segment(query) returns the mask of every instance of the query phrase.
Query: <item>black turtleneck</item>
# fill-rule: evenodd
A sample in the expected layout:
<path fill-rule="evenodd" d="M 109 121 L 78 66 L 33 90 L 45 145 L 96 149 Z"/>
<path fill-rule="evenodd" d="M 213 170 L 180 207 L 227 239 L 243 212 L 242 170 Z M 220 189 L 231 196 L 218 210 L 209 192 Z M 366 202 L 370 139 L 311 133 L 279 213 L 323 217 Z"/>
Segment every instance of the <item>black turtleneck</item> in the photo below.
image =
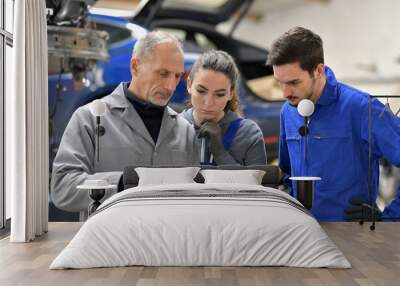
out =
<path fill-rule="evenodd" d="M 157 141 L 161 126 L 162 119 L 165 107 L 155 105 L 151 103 L 143 101 L 139 98 L 128 89 L 129 83 L 123 84 L 124 90 L 125 95 L 132 104 L 144 123 L 154 142 L 156 143 Z"/>

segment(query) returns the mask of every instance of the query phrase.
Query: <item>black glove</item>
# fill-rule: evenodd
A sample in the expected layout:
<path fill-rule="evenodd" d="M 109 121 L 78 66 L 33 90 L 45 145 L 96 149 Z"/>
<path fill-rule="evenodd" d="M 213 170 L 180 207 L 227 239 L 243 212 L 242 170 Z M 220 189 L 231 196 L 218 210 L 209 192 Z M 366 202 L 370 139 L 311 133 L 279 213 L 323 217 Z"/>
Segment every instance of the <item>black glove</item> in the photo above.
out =
<path fill-rule="evenodd" d="M 209 146 L 211 153 L 215 156 L 213 157 L 217 157 L 225 151 L 224 148 L 222 140 L 222 133 L 221 128 L 218 124 L 218 123 L 210 121 L 207 121 L 201 125 L 200 130 L 199 137 L 205 137 L 209 139 Z"/>
<path fill-rule="evenodd" d="M 345 213 L 344 216 L 346 221 L 372 221 L 373 212 L 374 212 L 375 218 L 376 221 L 380 221 L 381 213 L 379 209 L 375 207 L 369 205 L 367 201 L 360 199 L 353 199 L 350 201 L 351 205 L 351 206 L 345 209 Z"/>

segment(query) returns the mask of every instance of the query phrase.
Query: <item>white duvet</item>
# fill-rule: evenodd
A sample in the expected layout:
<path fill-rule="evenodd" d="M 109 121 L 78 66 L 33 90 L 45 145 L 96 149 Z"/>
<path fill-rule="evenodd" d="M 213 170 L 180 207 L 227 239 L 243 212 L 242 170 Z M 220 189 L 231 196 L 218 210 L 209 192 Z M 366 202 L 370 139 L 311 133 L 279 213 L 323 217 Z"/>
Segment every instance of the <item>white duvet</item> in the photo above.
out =
<path fill-rule="evenodd" d="M 117 194 L 105 201 L 95 214 L 91 216 L 67 246 L 51 264 L 49 269 L 105 267 L 136 265 L 155 266 L 281 266 L 351 268 L 350 264 L 341 252 L 329 238 L 314 218 L 293 198 L 278 190 L 261 186 L 230 184 L 194 184 L 136 187 Z"/>

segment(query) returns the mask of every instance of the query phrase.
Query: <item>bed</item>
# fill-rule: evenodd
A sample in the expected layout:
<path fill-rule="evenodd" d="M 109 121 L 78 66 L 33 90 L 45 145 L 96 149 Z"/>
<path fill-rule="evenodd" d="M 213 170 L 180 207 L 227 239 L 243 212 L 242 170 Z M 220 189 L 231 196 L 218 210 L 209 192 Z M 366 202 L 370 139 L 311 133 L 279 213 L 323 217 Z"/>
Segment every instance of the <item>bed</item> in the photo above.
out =
<path fill-rule="evenodd" d="M 126 167 L 124 171 L 124 184 L 127 189 L 106 200 L 86 222 L 72 240 L 50 265 L 50 269 L 112 267 L 136 265 L 153 266 L 276 266 L 309 267 L 350 268 L 350 264 L 343 254 L 330 239 L 310 213 L 296 200 L 287 194 L 275 188 L 267 187 L 277 182 L 276 175 L 277 169 L 271 166 L 253 166 L 239 170 L 235 167 L 224 167 L 228 173 L 219 173 L 212 170 L 193 171 L 186 177 L 193 179 L 182 182 L 184 175 L 174 176 L 166 172 L 167 168 L 157 170 L 149 168 Z M 256 175 L 259 185 L 243 176 L 247 171 L 254 174 L 254 169 L 259 171 Z M 160 182 L 153 174 L 158 172 L 163 177 Z M 151 182 L 140 185 L 140 180 Z"/>

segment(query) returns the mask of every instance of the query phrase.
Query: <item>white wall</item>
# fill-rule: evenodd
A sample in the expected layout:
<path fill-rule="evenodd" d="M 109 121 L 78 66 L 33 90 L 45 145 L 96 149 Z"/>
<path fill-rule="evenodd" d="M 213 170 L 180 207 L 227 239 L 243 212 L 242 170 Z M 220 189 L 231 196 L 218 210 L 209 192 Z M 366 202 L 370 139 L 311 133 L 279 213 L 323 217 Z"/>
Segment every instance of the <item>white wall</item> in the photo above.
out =
<path fill-rule="evenodd" d="M 400 0 L 327 0 L 323 1 L 299 0 L 286 0 L 282 1 L 274 0 L 256 0 L 251 11 L 252 16 L 263 15 L 259 20 L 255 17 L 245 19 L 238 29 L 234 36 L 264 47 L 269 48 L 273 40 L 292 27 L 297 26 L 303 26 L 312 30 L 319 34 L 324 42 L 326 64 L 333 68 L 338 79 L 372 93 L 379 94 L 400 94 L 400 19 L 399 15 L 400 7 Z"/>

